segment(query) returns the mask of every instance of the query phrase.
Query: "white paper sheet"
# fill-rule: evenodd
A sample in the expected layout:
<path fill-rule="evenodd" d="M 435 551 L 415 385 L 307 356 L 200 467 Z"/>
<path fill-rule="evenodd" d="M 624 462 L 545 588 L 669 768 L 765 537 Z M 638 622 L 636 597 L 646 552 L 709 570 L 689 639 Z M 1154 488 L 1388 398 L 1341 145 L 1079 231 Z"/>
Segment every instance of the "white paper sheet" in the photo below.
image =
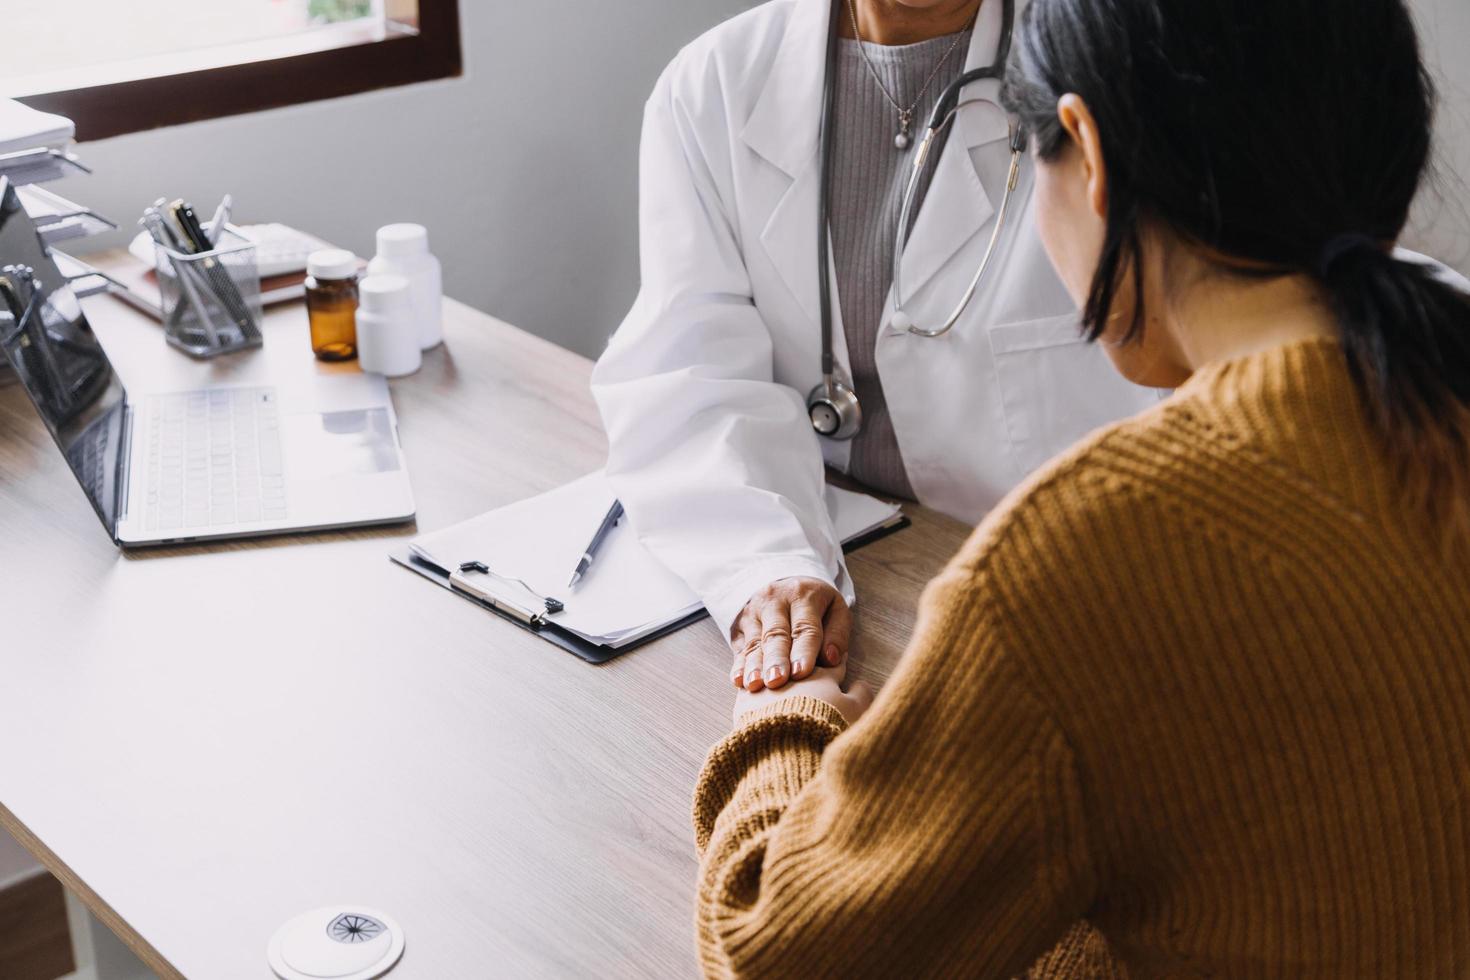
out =
<path fill-rule="evenodd" d="M 536 594 L 561 600 L 566 608 L 550 621 L 594 643 L 622 647 L 701 608 L 700 598 L 639 543 L 626 519 L 613 529 L 577 590 L 569 593 L 566 581 L 616 496 L 610 484 L 599 471 L 563 486 L 416 539 L 412 546 L 440 566 L 452 570 L 469 561 L 481 561 L 501 577 L 522 579 Z M 847 542 L 896 519 L 899 508 L 868 496 L 828 486 L 827 503 L 839 535 Z M 476 584 L 521 605 L 532 605 L 531 597 L 515 586 L 477 575 Z"/>
<path fill-rule="evenodd" d="M 41 147 L 61 148 L 74 137 L 74 126 L 70 120 L 58 115 L 42 112 L 10 99 L 0 99 L 0 155 Z"/>

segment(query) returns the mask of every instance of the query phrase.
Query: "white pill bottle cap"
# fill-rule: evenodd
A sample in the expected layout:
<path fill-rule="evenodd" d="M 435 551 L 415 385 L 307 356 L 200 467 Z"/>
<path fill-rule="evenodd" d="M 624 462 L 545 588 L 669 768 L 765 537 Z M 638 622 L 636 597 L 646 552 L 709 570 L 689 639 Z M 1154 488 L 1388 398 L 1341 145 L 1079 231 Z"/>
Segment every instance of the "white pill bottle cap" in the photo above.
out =
<path fill-rule="evenodd" d="M 429 254 L 428 231 L 423 225 L 412 223 L 396 223 L 381 227 L 377 232 L 376 241 L 377 255 L 387 258 L 411 257 Z"/>
<path fill-rule="evenodd" d="M 352 252 L 342 249 L 322 249 L 311 252 L 308 258 L 308 274 L 319 280 L 336 280 L 352 278 L 357 273 L 358 259 Z"/>
<path fill-rule="evenodd" d="M 391 274 L 378 274 L 366 277 L 359 284 L 359 301 L 361 310 L 374 313 L 395 313 L 408 311 L 411 303 L 408 280 L 402 276 Z"/>

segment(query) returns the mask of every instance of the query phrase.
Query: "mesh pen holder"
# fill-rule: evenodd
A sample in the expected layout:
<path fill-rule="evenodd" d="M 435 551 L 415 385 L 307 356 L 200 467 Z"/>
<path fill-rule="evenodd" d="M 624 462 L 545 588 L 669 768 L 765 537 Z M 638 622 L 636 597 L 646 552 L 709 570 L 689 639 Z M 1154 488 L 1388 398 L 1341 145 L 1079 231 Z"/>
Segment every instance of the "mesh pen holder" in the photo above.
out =
<path fill-rule="evenodd" d="M 155 244 L 162 313 L 167 343 L 198 359 L 261 346 L 260 324 L 263 311 L 255 244 L 227 226 L 222 233 L 218 247 L 193 255 Z"/>

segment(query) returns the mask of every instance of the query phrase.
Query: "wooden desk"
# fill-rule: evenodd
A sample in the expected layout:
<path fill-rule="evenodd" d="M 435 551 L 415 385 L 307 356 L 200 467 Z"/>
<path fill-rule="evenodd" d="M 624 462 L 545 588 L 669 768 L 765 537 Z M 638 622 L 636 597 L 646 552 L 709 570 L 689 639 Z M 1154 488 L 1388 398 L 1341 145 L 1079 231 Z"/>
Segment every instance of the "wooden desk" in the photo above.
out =
<path fill-rule="evenodd" d="M 341 900 L 379 907 L 400 920 L 408 948 L 393 977 L 529 976 L 670 977 L 694 975 L 692 916 L 695 864 L 689 815 L 692 784 L 707 749 L 727 731 L 732 701 L 726 647 L 708 620 L 598 668 L 583 663 L 389 563 L 387 549 L 416 532 L 412 526 L 124 553 L 114 548 L 18 386 L 0 392 L 0 821 L 159 973 L 202 978 L 269 977 L 265 944 L 279 925 L 302 911 Z M 587 360 L 451 301 L 446 308 L 446 343 L 393 389 L 423 530 L 437 528 L 567 481 L 602 465 L 607 447 L 589 391 Z M 279 307 L 267 317 L 265 349 L 214 363 L 195 363 L 166 348 L 158 325 L 103 296 L 86 308 L 132 392 L 330 369 L 311 360 L 301 306 Z M 967 533 L 960 524 L 918 509 L 913 527 L 859 552 L 849 562 L 859 590 L 856 675 L 881 682 L 902 650 L 920 591 Z"/>

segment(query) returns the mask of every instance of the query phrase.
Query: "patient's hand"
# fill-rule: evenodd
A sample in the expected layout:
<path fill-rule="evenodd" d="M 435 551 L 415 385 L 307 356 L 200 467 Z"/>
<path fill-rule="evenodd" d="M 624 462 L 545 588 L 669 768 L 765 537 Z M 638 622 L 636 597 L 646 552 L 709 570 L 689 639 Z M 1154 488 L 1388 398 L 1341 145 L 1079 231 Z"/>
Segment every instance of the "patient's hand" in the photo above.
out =
<path fill-rule="evenodd" d="M 838 668 L 817 668 L 810 677 L 777 690 L 749 691 L 743 689 L 737 693 L 734 710 L 734 718 L 737 723 L 744 713 L 791 697 L 804 696 L 824 701 L 836 708 L 850 727 L 871 706 L 874 696 L 870 687 L 862 681 L 855 681 L 845 692 L 842 687 L 847 664 L 845 660 Z"/>
<path fill-rule="evenodd" d="M 753 692 L 765 687 L 778 688 L 792 679 L 806 678 L 819 664 L 830 667 L 841 663 L 847 654 L 851 625 L 851 612 L 844 598 L 832 585 L 816 579 L 795 577 L 778 580 L 758 591 L 744 608 L 730 631 L 734 660 L 730 675 L 733 684 Z"/>

